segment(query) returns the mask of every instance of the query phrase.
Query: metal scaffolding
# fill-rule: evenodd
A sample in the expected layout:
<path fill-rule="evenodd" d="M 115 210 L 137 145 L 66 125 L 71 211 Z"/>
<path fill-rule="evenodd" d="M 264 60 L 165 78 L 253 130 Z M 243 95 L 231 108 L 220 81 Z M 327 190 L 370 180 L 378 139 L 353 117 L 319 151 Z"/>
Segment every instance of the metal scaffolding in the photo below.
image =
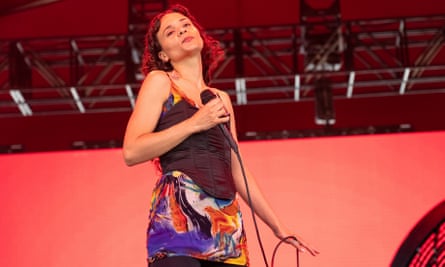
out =
<path fill-rule="evenodd" d="M 445 16 L 413 17 L 364 20 L 342 20 L 338 9 L 333 8 L 332 14 L 303 13 L 299 24 L 251 27 L 209 29 L 208 33 L 220 41 L 226 52 L 226 57 L 214 74 L 212 85 L 228 92 L 232 98 L 234 105 L 249 105 L 261 103 L 294 102 L 314 100 L 316 96 L 314 84 L 321 78 L 329 80 L 332 98 L 347 98 L 413 94 L 433 94 L 445 92 L 445 54 L 444 50 Z M 143 77 L 139 69 L 143 49 L 146 24 L 155 12 L 165 8 L 165 1 L 152 1 L 134 0 L 129 2 L 129 29 L 126 35 L 83 36 L 68 38 L 49 38 L 14 40 L 0 40 L 0 117 L 29 116 L 40 116 L 52 114 L 99 113 L 132 110 Z"/>

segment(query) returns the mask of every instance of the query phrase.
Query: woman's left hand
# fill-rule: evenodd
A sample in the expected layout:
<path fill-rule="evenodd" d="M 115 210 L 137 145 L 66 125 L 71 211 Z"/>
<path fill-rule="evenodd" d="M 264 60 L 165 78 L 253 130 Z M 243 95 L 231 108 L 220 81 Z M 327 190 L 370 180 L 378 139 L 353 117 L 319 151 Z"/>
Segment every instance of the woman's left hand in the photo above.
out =
<path fill-rule="evenodd" d="M 282 240 L 298 249 L 298 251 L 303 252 L 308 252 L 313 256 L 317 256 L 320 252 L 301 238 L 300 236 L 293 234 L 286 235 L 285 233 L 276 233 L 276 236 L 281 240 Z"/>

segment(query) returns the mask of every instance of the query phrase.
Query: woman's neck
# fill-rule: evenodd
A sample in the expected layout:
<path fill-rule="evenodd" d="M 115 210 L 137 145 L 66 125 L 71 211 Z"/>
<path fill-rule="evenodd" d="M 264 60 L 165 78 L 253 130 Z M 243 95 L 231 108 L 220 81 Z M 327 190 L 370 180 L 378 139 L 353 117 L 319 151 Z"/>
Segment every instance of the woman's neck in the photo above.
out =
<path fill-rule="evenodd" d="M 175 79 L 181 79 L 194 86 L 201 90 L 206 86 L 203 78 L 202 69 L 201 59 L 199 57 L 199 61 L 193 60 L 184 60 L 176 64 L 172 64 L 174 68 L 171 75 Z"/>

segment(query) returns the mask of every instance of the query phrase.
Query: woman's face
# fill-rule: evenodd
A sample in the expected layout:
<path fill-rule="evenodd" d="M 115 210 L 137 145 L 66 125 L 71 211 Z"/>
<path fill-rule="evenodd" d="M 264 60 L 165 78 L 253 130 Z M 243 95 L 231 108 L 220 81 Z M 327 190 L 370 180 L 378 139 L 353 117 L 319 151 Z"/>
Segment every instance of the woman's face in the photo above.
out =
<path fill-rule="evenodd" d="M 158 40 L 163 50 L 158 55 L 161 60 L 165 62 L 169 61 L 176 62 L 190 55 L 200 54 L 203 47 L 203 40 L 198 30 L 187 17 L 179 13 L 168 13 L 161 18 L 160 23 L 160 28 L 157 34 Z"/>

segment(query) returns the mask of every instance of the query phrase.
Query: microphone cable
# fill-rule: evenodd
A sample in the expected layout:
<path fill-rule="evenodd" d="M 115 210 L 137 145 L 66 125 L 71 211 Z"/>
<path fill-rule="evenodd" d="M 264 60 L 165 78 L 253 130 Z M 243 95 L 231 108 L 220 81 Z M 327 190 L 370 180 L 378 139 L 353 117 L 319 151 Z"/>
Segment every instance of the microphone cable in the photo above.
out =
<path fill-rule="evenodd" d="M 237 145 L 233 138 L 232 134 L 225 126 L 220 124 L 218 126 L 222 132 L 226 140 L 235 153 L 240 164 L 241 169 L 245 185 L 248 205 L 250 209 L 254 225 L 257 238 L 260 248 L 264 262 L 266 267 L 269 267 L 268 261 L 264 249 L 255 215 L 254 208 L 252 202 L 250 191 L 248 183 L 247 178 L 241 156 Z M 215 94 L 210 90 L 206 88 L 200 95 L 203 104 L 208 103 L 212 99 L 219 96 Z M 279 242 L 276 248 L 285 240 L 288 238 L 292 238 L 292 236 L 289 236 Z M 273 255 L 275 257 L 275 250 Z"/>
<path fill-rule="evenodd" d="M 247 179 L 245 172 L 244 166 L 239 152 L 238 148 L 235 144 L 232 148 L 237 156 L 238 159 L 240 164 L 245 184 L 247 197 L 248 199 L 248 205 L 250 209 L 254 225 L 257 238 L 260 248 L 264 262 L 266 267 L 270 267 L 269 266 L 268 262 L 259 231 L 258 225 L 256 220 L 256 216 L 254 210 L 251 197 Z M 277 252 L 280 245 L 289 239 L 294 239 L 298 241 L 295 236 L 287 236 L 279 241 L 277 245 L 275 247 L 272 256 L 271 263 L 271 267 L 274 267 L 274 264 L 275 256 Z M 297 247 L 296 250 L 296 260 L 297 264 L 296 267 L 299 267 L 299 251 Z"/>
<path fill-rule="evenodd" d="M 288 236 L 284 238 L 275 246 L 272 256 L 271 263 L 271 267 L 274 267 L 274 264 L 275 256 L 277 252 L 280 245 L 284 242 L 289 239 L 297 239 L 293 236 Z M 296 259 L 297 265 L 295 266 L 299 267 L 299 251 L 297 247 L 296 250 Z"/>
<path fill-rule="evenodd" d="M 251 213 L 255 229 L 257 238 L 260 248 L 264 262 L 266 267 L 269 267 L 267 258 L 264 249 L 263 245 L 259 231 L 258 226 L 256 219 L 256 217 L 253 206 L 249 188 L 248 183 L 243 164 L 238 148 L 235 143 L 235 147 L 232 147 L 239 161 L 244 180 L 246 191 L 248 201 L 248 205 L 251 211 Z"/>

